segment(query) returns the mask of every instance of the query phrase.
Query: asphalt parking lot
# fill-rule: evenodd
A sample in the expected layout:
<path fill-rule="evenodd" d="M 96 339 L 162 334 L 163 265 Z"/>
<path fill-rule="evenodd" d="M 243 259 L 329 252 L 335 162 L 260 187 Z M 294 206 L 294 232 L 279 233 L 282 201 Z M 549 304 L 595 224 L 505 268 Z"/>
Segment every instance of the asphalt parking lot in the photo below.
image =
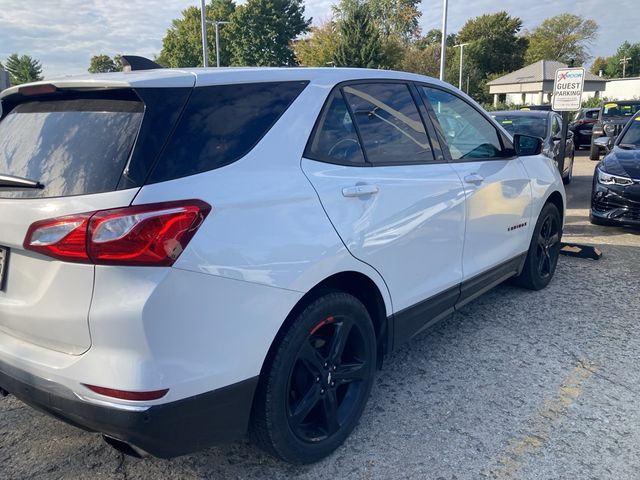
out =
<path fill-rule="evenodd" d="M 576 162 L 574 182 L 566 189 L 569 197 L 565 241 L 597 244 L 605 255 L 599 262 L 561 256 L 555 279 L 546 291 L 529 292 L 505 284 L 475 301 L 428 333 L 422 334 L 393 355 L 380 372 L 362 422 L 344 446 L 331 457 L 313 466 L 293 467 L 275 460 L 243 442 L 172 460 L 128 458 L 107 446 L 99 436 L 86 433 L 44 416 L 11 397 L 0 399 L 0 479 L 113 478 L 185 478 L 234 478 L 375 479 L 408 478 L 447 479 L 511 478 L 522 479 L 637 479 L 640 475 L 640 411 L 637 398 L 640 392 L 640 327 L 637 322 L 640 309 L 640 235 L 626 229 L 595 227 L 588 223 L 588 204 L 594 163 L 582 152 Z"/>

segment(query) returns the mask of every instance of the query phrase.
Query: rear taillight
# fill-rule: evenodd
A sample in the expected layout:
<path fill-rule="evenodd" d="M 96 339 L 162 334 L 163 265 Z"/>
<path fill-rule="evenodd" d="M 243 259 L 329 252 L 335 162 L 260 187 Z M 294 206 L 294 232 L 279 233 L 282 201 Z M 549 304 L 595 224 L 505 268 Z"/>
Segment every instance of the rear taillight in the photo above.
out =
<path fill-rule="evenodd" d="M 189 200 L 136 206 L 87 213 L 39 221 L 30 226 L 24 242 L 24 248 L 54 258 L 71 262 L 116 265 L 163 266 L 171 266 L 187 245 L 211 209 L 210 205 L 199 200 Z"/>

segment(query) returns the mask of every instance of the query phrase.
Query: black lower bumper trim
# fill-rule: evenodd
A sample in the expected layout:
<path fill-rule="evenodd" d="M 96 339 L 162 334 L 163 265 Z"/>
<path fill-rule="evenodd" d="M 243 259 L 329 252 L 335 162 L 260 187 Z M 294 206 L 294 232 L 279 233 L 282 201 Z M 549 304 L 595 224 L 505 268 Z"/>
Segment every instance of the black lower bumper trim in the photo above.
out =
<path fill-rule="evenodd" d="M 242 438 L 246 433 L 249 421 L 252 403 L 258 376 L 216 390 L 166 404 L 153 406 L 145 411 L 128 411 L 95 404 L 53 393 L 13 377 L 3 371 L 0 364 L 0 388 L 9 392 L 25 403 L 72 425 L 90 431 L 98 432 L 130 444 L 151 455 L 162 458 L 169 458 L 194 452 L 216 444 L 223 443 Z"/>

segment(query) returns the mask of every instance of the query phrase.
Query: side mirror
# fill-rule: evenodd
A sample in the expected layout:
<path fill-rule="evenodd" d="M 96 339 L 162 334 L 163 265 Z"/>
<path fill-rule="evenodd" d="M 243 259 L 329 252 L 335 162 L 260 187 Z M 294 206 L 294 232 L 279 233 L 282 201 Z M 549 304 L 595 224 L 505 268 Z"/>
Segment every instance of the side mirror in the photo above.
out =
<path fill-rule="evenodd" d="M 613 139 L 607 136 L 604 136 L 594 139 L 593 144 L 603 149 L 608 153 L 611 149 L 611 147 L 613 143 Z"/>
<path fill-rule="evenodd" d="M 518 156 L 526 156 L 539 155 L 542 151 L 543 143 L 543 139 L 538 137 L 520 134 L 514 134 L 513 138 L 514 144 L 515 149 Z"/>

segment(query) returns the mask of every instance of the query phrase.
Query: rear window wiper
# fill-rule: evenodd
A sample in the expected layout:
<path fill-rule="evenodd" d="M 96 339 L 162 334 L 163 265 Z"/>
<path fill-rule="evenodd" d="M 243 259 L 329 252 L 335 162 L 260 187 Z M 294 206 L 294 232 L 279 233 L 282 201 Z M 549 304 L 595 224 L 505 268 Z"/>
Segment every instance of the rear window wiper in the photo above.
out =
<path fill-rule="evenodd" d="M 2 174 L 0 174 L 0 188 L 7 188 L 30 189 L 43 189 L 44 185 L 38 181 L 36 181 L 20 177 Z"/>

